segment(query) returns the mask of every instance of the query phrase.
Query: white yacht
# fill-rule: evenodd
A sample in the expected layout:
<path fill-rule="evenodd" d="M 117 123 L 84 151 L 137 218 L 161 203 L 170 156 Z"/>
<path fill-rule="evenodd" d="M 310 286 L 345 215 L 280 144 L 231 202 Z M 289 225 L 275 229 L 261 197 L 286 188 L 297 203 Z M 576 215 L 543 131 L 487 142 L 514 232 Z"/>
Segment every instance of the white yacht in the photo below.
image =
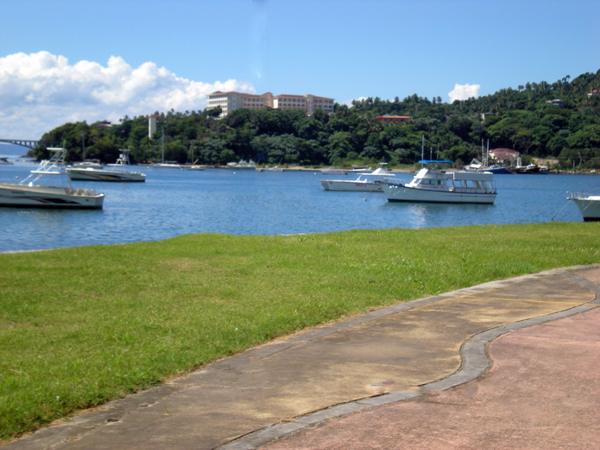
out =
<path fill-rule="evenodd" d="M 324 190 L 335 191 L 351 191 L 374 192 L 382 192 L 382 186 L 379 182 L 396 176 L 395 174 L 388 172 L 385 167 L 388 163 L 380 163 L 376 170 L 368 172 L 369 171 L 361 172 L 356 180 L 321 180 L 321 183 Z"/>
<path fill-rule="evenodd" d="M 569 200 L 573 201 L 579 209 L 582 215 L 584 221 L 600 221 L 600 195 L 593 195 L 581 193 L 571 193 Z"/>
<path fill-rule="evenodd" d="M 0 157 L 0 164 L 10 165 L 14 164 L 12 162 L 8 161 L 8 158 L 6 157 Z"/>
<path fill-rule="evenodd" d="M 256 169 L 256 163 L 252 160 L 247 161 L 243 160 L 238 161 L 240 162 L 233 162 L 227 163 L 227 167 L 229 168 L 236 169 Z"/>
<path fill-rule="evenodd" d="M 426 168 L 422 168 L 414 177 L 410 183 L 406 184 L 390 181 L 383 181 L 379 182 L 389 201 L 408 202 L 460 203 L 493 204 L 497 195 L 496 189 L 493 182 L 493 174 L 488 172 L 454 171 L 449 171 Z M 451 163 L 451 161 L 441 161 L 423 160 L 418 162 L 425 164 L 440 163 Z"/>
<path fill-rule="evenodd" d="M 154 168 L 165 169 L 177 169 L 182 170 L 182 168 L 180 164 L 176 161 L 164 161 L 160 163 L 155 163 L 150 166 Z"/>
<path fill-rule="evenodd" d="M 85 168 L 67 167 L 66 172 L 71 180 L 90 181 L 107 181 L 130 182 L 144 182 L 146 177 L 145 174 L 138 172 L 133 172 L 116 169 L 97 169 L 89 167 Z M 107 164 L 107 166 L 114 167 L 126 167 L 130 165 L 129 158 L 129 150 L 120 150 L 124 153 L 120 154 L 115 164 Z"/>
<path fill-rule="evenodd" d="M 70 180 L 65 171 L 64 160 L 67 150 L 63 148 L 48 148 L 53 154 L 50 160 L 43 160 L 37 170 L 31 171 L 31 175 L 19 183 L 0 183 L 0 206 L 23 207 L 60 208 L 73 209 L 101 209 L 103 205 L 104 194 L 98 193 L 89 189 L 76 189 L 72 187 Z"/>

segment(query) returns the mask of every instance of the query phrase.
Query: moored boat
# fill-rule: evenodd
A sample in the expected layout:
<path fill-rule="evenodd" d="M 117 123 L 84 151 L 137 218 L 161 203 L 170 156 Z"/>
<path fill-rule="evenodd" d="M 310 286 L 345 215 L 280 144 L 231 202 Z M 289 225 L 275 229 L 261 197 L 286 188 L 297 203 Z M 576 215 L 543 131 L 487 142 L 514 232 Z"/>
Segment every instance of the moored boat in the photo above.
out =
<path fill-rule="evenodd" d="M 71 180 L 92 181 L 108 181 L 131 182 L 144 182 L 146 177 L 145 174 L 138 172 L 134 172 L 117 169 L 97 169 L 89 167 L 85 168 L 73 167 L 67 167 L 66 172 Z M 122 168 L 130 166 L 129 154 L 129 150 L 121 150 L 121 153 L 115 164 L 106 164 L 110 167 Z"/>
<path fill-rule="evenodd" d="M 571 193 L 569 200 L 573 201 L 581 212 L 584 221 L 600 221 L 600 195 L 587 194 L 583 193 Z"/>
<path fill-rule="evenodd" d="M 447 171 L 427 168 L 423 167 L 414 177 L 410 183 L 404 184 L 387 180 L 380 183 L 388 201 L 399 202 L 461 203 L 493 204 L 498 194 L 493 183 L 493 174 L 488 172 L 468 171 Z M 421 164 L 444 163 L 451 163 L 451 161 L 443 161 L 421 160 Z"/>
<path fill-rule="evenodd" d="M 321 183 L 324 190 L 335 191 L 351 191 L 374 192 L 382 192 L 382 186 L 379 182 L 384 180 L 396 176 L 385 169 L 386 163 L 380 163 L 375 171 L 361 173 L 356 180 L 321 180 Z"/>
<path fill-rule="evenodd" d="M 114 170 L 97 169 L 89 168 L 67 168 L 66 171 L 71 180 L 90 181 L 107 181 L 130 182 L 144 182 L 146 177 L 145 174 L 138 172 L 134 172 Z"/>
<path fill-rule="evenodd" d="M 55 208 L 74 209 L 101 209 L 103 205 L 104 194 L 98 193 L 89 189 L 76 189 L 72 187 L 70 180 L 65 171 L 64 160 L 67 150 L 63 148 L 48 148 L 53 154 L 50 160 L 43 160 L 37 170 L 33 170 L 30 175 L 20 183 L 0 183 L 0 206 L 21 207 Z M 50 184 L 54 181 L 64 184 Z M 46 184 L 42 184 L 41 180 L 44 180 Z"/>
<path fill-rule="evenodd" d="M 256 169 L 256 163 L 252 160 L 246 161 L 242 159 L 238 162 L 231 162 L 227 163 L 227 167 L 233 169 Z"/>

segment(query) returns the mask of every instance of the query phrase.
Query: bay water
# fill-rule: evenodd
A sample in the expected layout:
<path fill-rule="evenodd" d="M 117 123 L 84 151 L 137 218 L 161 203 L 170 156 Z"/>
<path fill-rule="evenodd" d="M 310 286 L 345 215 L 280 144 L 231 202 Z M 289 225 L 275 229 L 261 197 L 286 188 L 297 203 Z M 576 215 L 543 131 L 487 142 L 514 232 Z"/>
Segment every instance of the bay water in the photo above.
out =
<path fill-rule="evenodd" d="M 333 176 L 314 171 L 258 172 L 254 170 L 207 169 L 202 171 L 166 169 L 132 166 L 130 170 L 144 172 L 147 176 L 144 183 L 91 182 L 73 181 L 73 187 L 94 189 L 105 194 L 103 210 L 54 210 L 0 207 L 0 252 L 20 251 L 161 240 L 189 233 L 220 233 L 238 235 L 270 235 L 331 232 L 354 229 L 415 228 L 497 224 L 516 224 L 558 221 L 583 221 L 576 205 L 567 200 L 570 191 L 600 192 L 600 177 L 591 175 L 495 175 L 498 196 L 494 205 L 425 204 L 388 202 L 383 193 L 335 192 L 321 190 L 321 179 L 330 178 L 354 179 L 356 174 Z M 38 165 L 28 162 L 16 162 L 12 165 L 0 165 L 0 182 L 20 182 Z M 413 177 L 407 173 L 396 173 L 396 179 L 407 182 Z"/>

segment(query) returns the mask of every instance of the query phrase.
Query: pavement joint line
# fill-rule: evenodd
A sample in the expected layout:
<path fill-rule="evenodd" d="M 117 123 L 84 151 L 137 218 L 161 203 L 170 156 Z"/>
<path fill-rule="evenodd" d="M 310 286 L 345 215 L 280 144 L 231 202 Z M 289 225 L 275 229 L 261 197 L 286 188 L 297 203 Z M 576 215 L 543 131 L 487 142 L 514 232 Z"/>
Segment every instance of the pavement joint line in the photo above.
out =
<path fill-rule="evenodd" d="M 591 302 L 559 302 L 531 301 L 539 303 L 548 303 L 573 304 L 578 306 L 544 316 L 536 317 L 500 326 L 477 334 L 466 340 L 461 347 L 460 352 L 462 362 L 458 371 L 444 379 L 418 386 L 418 391 L 398 391 L 367 399 L 358 400 L 309 414 L 286 424 L 294 423 L 299 425 L 291 430 L 287 427 L 272 425 L 264 429 L 255 431 L 222 446 L 217 447 L 218 450 L 255 450 L 278 439 L 289 436 L 301 430 L 325 422 L 317 420 L 322 411 L 330 411 L 327 420 L 383 405 L 412 399 L 431 391 L 447 390 L 475 380 L 487 372 L 492 363 L 487 350 L 490 343 L 501 335 L 540 324 L 554 321 L 592 310 L 598 306 L 592 304 L 600 301 L 600 287 L 575 275 L 567 276 L 567 271 L 598 268 L 598 264 L 553 270 L 485 284 L 402 304 L 404 306 L 415 303 L 420 303 L 412 307 L 402 308 L 400 312 L 446 300 L 473 296 L 463 293 L 467 291 L 481 292 L 527 279 L 534 279 L 557 274 L 563 275 L 595 293 L 597 298 Z M 357 409 L 339 415 L 330 413 L 345 405 L 356 405 Z M 381 400 L 379 405 L 375 399 L 391 396 L 389 401 Z M 309 422 L 304 426 L 300 426 L 300 420 Z M 500 300 L 527 301 L 516 299 L 502 299 Z M 394 395 L 400 397 L 395 400 L 391 400 Z M 383 314 L 382 318 L 395 313 Z M 398 305 L 383 309 L 389 310 Z M 412 394 L 405 396 L 401 394 L 408 393 Z M 358 407 L 364 404 L 364 408 Z M 372 321 L 368 320 L 361 323 Z"/>

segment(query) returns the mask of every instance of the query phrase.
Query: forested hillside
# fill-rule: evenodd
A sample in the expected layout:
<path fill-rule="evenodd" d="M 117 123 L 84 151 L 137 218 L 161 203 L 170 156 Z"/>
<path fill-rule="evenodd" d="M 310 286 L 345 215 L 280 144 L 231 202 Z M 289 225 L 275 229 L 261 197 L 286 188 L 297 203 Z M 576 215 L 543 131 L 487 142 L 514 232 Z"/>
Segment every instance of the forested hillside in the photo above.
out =
<path fill-rule="evenodd" d="M 469 163 L 473 157 L 480 156 L 482 140 L 490 142 L 490 148 L 511 148 L 521 152 L 525 163 L 531 157 L 554 157 L 566 168 L 576 163 L 586 167 L 598 167 L 600 162 L 600 95 L 588 95 L 591 91 L 600 90 L 600 71 L 581 75 L 572 80 L 568 75 L 552 84 L 544 81 L 501 90 L 492 95 L 444 104 L 440 97 L 429 99 L 413 95 L 404 99 L 384 100 L 373 98 L 353 102 L 352 106 L 336 104 L 334 115 L 328 115 L 319 109 L 309 118 L 301 110 L 237 110 L 224 119 L 218 119 L 219 110 L 154 113 L 160 115 L 158 131 L 152 138 L 148 138 L 148 116 L 126 117 L 109 129 L 103 130 L 96 125 L 83 122 L 65 124 L 45 134 L 42 139 L 64 142 L 69 151 L 68 159 L 81 160 L 82 138 L 86 148 L 86 158 L 95 158 L 114 163 L 121 148 L 131 149 L 131 160 L 138 162 L 161 161 L 161 133 L 164 129 L 164 159 L 203 164 L 223 164 L 241 159 L 256 159 L 263 154 L 270 164 L 312 165 L 342 165 L 351 163 L 387 161 L 391 164 L 412 164 L 420 159 L 423 135 L 427 155 Z M 412 120 L 399 124 L 382 124 L 375 118 L 381 115 L 411 116 Z M 36 156 L 45 158 L 45 149 L 36 149 Z"/>

